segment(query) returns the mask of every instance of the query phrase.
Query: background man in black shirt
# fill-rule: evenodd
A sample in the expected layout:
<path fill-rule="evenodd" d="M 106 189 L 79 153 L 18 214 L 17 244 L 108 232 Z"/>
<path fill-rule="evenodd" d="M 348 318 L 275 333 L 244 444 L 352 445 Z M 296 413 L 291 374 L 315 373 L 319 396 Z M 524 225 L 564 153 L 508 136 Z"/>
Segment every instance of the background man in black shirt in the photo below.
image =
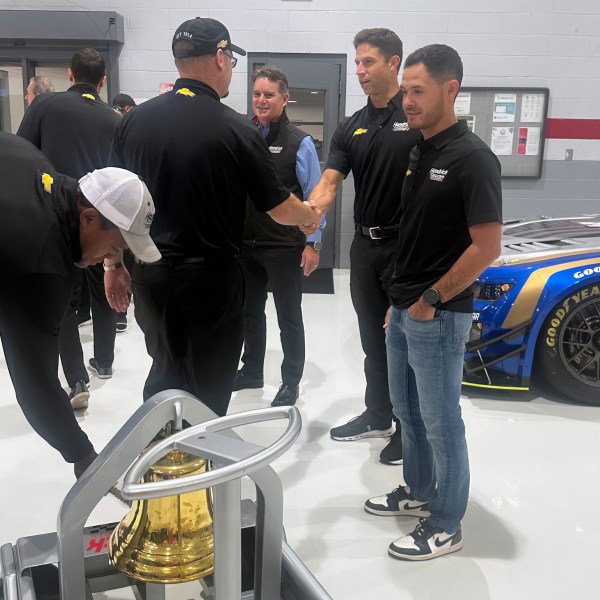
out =
<path fill-rule="evenodd" d="M 346 424 L 331 429 L 331 438 L 343 441 L 392 436 L 392 407 L 389 395 L 385 337 L 382 324 L 389 305 L 388 286 L 396 244 L 400 214 L 399 196 L 408 162 L 408 155 L 417 138 L 417 131 L 410 130 L 402 107 L 398 74 L 403 55 L 402 42 L 394 32 L 387 29 L 367 29 L 357 33 L 354 40 L 356 71 L 360 84 L 368 98 L 367 105 L 337 127 L 333 138 L 327 164 L 321 180 L 311 194 L 310 201 L 324 211 L 329 209 L 335 200 L 337 189 L 351 170 L 355 186 L 354 215 L 356 233 L 350 251 L 350 286 L 353 305 L 357 314 L 362 347 L 365 354 L 364 366 L 366 382 L 365 401 L 366 411 Z M 379 456 L 382 463 L 389 464 L 402 464 L 402 450 L 400 430 L 396 423 L 396 432 Z"/>
<path fill-rule="evenodd" d="M 121 117 L 99 97 L 99 93 L 105 82 L 105 63 L 101 55 L 93 48 L 84 48 L 74 53 L 68 73 L 72 85 L 67 91 L 41 95 L 26 112 L 17 134 L 28 140 L 43 152 L 58 171 L 76 179 L 91 171 L 107 166 L 112 136 Z M 87 275 L 93 320 L 94 358 L 90 358 L 90 365 L 100 378 L 111 378 L 116 329 L 116 315 L 107 302 L 103 283 L 104 273 L 100 266 L 95 265 L 83 272 L 75 269 L 75 282 L 72 299 L 61 328 L 60 341 L 60 353 L 64 371 L 71 390 L 71 401 L 74 409 L 87 408 L 89 393 L 86 386 L 89 379 L 83 360 L 83 353 L 79 336 L 77 311 L 84 279 Z"/>
<path fill-rule="evenodd" d="M 461 520 L 466 510 L 469 486 L 469 466 L 464 426 L 459 405 L 464 351 L 472 320 L 472 282 L 500 253 L 502 196 L 499 162 L 488 146 L 469 130 L 465 121 L 457 121 L 454 111 L 454 101 L 459 90 L 463 72 L 461 59 L 454 49 L 443 45 L 431 45 L 416 51 L 407 58 L 402 79 L 403 103 L 410 126 L 421 129 L 422 136 L 412 152 L 402 191 L 402 213 L 397 257 L 390 287 L 392 306 L 386 318 L 388 363 L 391 396 L 395 413 L 401 420 L 403 441 L 405 485 L 401 485 L 388 494 L 367 499 L 364 509 L 376 515 L 409 515 L 423 517 L 414 531 L 392 543 L 388 550 L 392 557 L 411 560 L 425 560 L 459 550 L 462 546 Z"/>
<path fill-rule="evenodd" d="M 300 224 L 317 227 L 321 213 L 298 200 L 280 183 L 271 156 L 258 129 L 246 119 L 219 101 L 227 95 L 236 59 L 232 53 L 245 54 L 244 50 L 232 44 L 227 29 L 217 20 L 197 18 L 183 23 L 174 35 L 172 47 L 180 77 L 170 92 L 141 104 L 124 118 L 118 126 L 111 155 L 111 163 L 137 172 L 148 185 L 158 208 L 151 232 L 164 258 L 155 265 L 134 263 L 133 274 L 136 318 L 145 335 L 146 346 L 153 362 L 144 390 L 145 399 L 160 391 L 171 388 L 183 389 L 196 396 L 219 415 L 226 414 L 242 346 L 244 285 L 238 261 L 247 194 L 258 209 L 271 215 L 277 222 L 288 225 Z M 113 307 L 122 310 L 120 303 L 115 301 Z"/>
<path fill-rule="evenodd" d="M 0 335 L 8 368 L 18 401 L 26 418 L 37 433 L 62 454 L 66 462 L 74 463 L 75 476 L 79 477 L 96 456 L 92 444 L 77 423 L 67 395 L 62 388 L 57 374 L 59 347 L 59 329 L 71 295 L 74 263 L 83 268 L 115 255 L 127 246 L 144 261 L 156 260 L 161 256 L 147 234 L 154 210 L 152 199 L 144 185 L 135 174 L 119 169 L 101 169 L 76 180 L 57 173 L 43 154 L 28 142 L 17 136 L 0 132 L 0 179 L 4 182 L 0 189 L 0 267 L 3 279 L 3 289 L 0 295 Z"/>

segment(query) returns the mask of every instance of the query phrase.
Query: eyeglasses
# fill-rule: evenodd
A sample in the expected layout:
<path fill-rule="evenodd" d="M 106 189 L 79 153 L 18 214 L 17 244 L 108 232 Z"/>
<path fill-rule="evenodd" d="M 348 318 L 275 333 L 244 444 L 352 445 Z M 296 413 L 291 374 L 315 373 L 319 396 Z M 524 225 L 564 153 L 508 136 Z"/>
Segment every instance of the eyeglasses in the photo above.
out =
<path fill-rule="evenodd" d="M 235 67 L 237 63 L 238 59 L 231 54 L 224 52 L 223 53 L 223 54 L 229 57 L 231 61 L 232 68 L 236 68 Z"/>

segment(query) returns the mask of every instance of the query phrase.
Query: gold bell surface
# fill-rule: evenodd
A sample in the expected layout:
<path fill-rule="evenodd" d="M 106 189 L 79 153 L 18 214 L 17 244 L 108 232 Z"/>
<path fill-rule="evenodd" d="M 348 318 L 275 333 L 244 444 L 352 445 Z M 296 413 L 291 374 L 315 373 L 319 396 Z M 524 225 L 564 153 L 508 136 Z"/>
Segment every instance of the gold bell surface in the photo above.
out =
<path fill-rule="evenodd" d="M 155 499 L 134 501 L 130 511 L 113 531 L 109 543 L 108 552 L 109 560 L 117 569 L 133 579 L 151 583 L 181 583 L 200 579 L 214 572 L 214 542 L 212 514 L 207 490 L 200 490 L 195 492 Z M 195 475 L 206 471 L 206 460 L 178 450 L 172 450 L 152 467 L 144 477 L 145 481 L 159 481 Z"/>

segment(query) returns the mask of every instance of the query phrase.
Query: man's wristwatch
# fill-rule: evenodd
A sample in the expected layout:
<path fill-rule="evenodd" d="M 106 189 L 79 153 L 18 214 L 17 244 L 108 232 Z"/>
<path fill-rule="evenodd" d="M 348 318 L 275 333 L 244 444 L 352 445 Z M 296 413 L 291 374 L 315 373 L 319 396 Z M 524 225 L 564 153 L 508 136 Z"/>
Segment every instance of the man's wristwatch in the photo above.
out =
<path fill-rule="evenodd" d="M 318 241 L 309 241 L 308 240 L 307 245 L 312 247 L 315 251 L 320 252 L 320 251 L 322 247 L 322 242 Z"/>
<path fill-rule="evenodd" d="M 432 288 L 428 288 L 423 292 L 422 297 L 425 303 L 430 307 L 439 308 L 442 304 L 439 293 L 436 289 Z"/>

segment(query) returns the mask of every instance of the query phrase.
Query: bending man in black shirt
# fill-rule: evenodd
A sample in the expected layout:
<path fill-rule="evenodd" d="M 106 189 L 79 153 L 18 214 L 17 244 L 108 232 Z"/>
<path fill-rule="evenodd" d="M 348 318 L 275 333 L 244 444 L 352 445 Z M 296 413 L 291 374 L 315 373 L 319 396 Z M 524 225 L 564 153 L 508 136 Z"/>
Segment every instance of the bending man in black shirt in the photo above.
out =
<path fill-rule="evenodd" d="M 392 407 L 389 395 L 385 337 L 382 324 L 389 305 L 388 286 L 397 239 L 400 214 L 399 196 L 408 162 L 408 155 L 417 138 L 417 131 L 410 130 L 403 111 L 398 75 L 402 58 L 402 42 L 394 32 L 387 29 L 367 29 L 357 33 L 354 40 L 356 71 L 360 84 L 368 98 L 367 105 L 338 126 L 334 134 L 326 168 L 321 179 L 310 196 L 310 201 L 324 211 L 329 209 L 344 178 L 352 171 L 355 185 L 354 216 L 356 233 L 350 251 L 350 288 L 353 305 L 357 315 L 362 347 L 365 355 L 364 366 L 366 382 L 365 401 L 366 411 L 346 424 L 330 429 L 333 440 L 345 441 L 376 437 L 389 437 L 392 433 Z M 382 463 L 389 464 L 402 464 L 401 432 L 396 424 L 396 432 L 379 456 Z"/>
<path fill-rule="evenodd" d="M 145 399 L 162 390 L 173 388 L 186 390 L 197 397 L 219 415 L 226 414 L 243 341 L 242 313 L 244 298 L 243 277 L 238 263 L 247 194 L 258 210 L 269 213 L 277 222 L 288 225 L 303 224 L 317 228 L 321 213 L 298 201 L 280 182 L 270 154 L 257 127 L 219 101 L 227 95 L 236 59 L 232 53 L 245 54 L 244 50 L 232 44 L 227 29 L 217 20 L 197 18 L 183 23 L 176 31 L 172 47 L 180 77 L 171 92 L 145 102 L 127 115 L 118 126 L 111 155 L 111 163 L 137 172 L 147 184 L 156 203 L 157 215 L 152 227 L 152 234 L 164 258 L 154 266 L 134 262 L 132 275 L 135 299 L 135 316 L 145 335 L 146 346 L 153 361 L 144 389 Z M 127 305 L 122 292 L 113 306 L 120 311 Z"/>
<path fill-rule="evenodd" d="M 422 135 L 413 151 L 402 191 L 402 213 L 398 251 L 390 287 L 392 306 L 386 318 L 389 379 L 394 412 L 401 420 L 404 455 L 404 478 L 406 482 L 387 494 L 366 500 L 365 510 L 378 515 L 408 515 L 422 518 L 414 531 L 390 544 L 388 551 L 391 557 L 410 560 L 425 560 L 459 550 L 462 546 L 461 521 L 467 506 L 469 486 L 469 466 L 464 424 L 461 416 L 460 397 L 464 351 L 472 321 L 472 283 L 500 253 L 502 204 L 500 165 L 495 154 L 454 115 L 454 104 L 462 79 L 462 61 L 454 49 L 443 45 L 431 45 L 416 51 L 407 58 L 402 79 L 403 104 L 410 125 L 421 130 Z"/>
<path fill-rule="evenodd" d="M 43 154 L 28 142 L 16 136 L 0 132 L 0 178 L 4 183 L 0 188 L 0 267 L 3 279 L 3 291 L 0 295 L 0 335 L 8 368 L 18 401 L 28 421 L 40 436 L 61 453 L 66 462 L 74 463 L 75 476 L 79 477 L 96 456 L 92 444 L 77 423 L 67 395 L 61 387 L 57 372 L 59 349 L 59 329 L 71 295 L 74 264 L 82 268 L 110 259 L 127 247 L 144 261 L 157 260 L 160 256 L 148 234 L 154 209 L 152 199 L 144 185 L 135 174 L 119 169 L 103 169 L 84 176 L 79 181 L 57 173 Z"/>

